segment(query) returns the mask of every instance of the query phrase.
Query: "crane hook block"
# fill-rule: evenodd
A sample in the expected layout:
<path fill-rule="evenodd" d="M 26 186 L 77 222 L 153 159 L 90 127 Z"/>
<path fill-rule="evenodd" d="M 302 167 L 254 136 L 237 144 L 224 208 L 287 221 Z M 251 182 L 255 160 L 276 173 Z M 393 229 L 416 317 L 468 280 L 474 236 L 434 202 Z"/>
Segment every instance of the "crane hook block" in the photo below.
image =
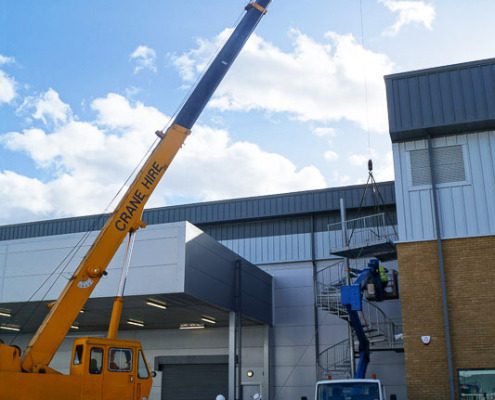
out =
<path fill-rule="evenodd" d="M 268 12 L 266 8 L 265 8 L 259 4 L 255 2 L 250 2 L 245 8 L 245 10 L 249 10 L 251 8 L 255 8 L 263 14 L 265 14 Z"/>
<path fill-rule="evenodd" d="M 369 159 L 368 162 L 368 168 L 369 172 L 372 172 L 373 170 L 373 163 L 372 159 Z"/>

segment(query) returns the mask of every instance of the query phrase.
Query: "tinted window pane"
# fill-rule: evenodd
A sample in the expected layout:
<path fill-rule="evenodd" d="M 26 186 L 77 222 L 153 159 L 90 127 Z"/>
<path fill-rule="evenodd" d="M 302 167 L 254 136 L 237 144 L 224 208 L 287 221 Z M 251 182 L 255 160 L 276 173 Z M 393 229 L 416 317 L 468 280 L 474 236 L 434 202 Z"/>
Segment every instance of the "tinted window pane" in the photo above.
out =
<path fill-rule="evenodd" d="M 149 378 L 149 373 L 147 365 L 143 354 L 142 351 L 139 351 L 138 368 L 138 377 L 142 379 L 146 379 Z"/>
<path fill-rule="evenodd" d="M 89 372 L 92 374 L 99 374 L 102 372 L 103 358 L 103 350 L 100 348 L 92 348 L 91 351 L 90 355 L 90 359 Z"/>
<path fill-rule="evenodd" d="M 112 348 L 109 353 L 108 367 L 110 371 L 119 372 L 124 372 L 132 370 L 132 349 Z"/>
<path fill-rule="evenodd" d="M 465 400 L 490 399 L 495 399 L 495 369 L 478 369 L 474 370 L 461 370 L 458 372 L 459 376 L 458 383 L 459 381 L 459 389 L 460 397 Z"/>
<path fill-rule="evenodd" d="M 378 383 L 366 382 L 361 383 L 355 382 L 350 382 L 346 383 L 334 383 L 322 384 L 318 386 L 318 395 L 317 400 L 380 400 L 379 390 L 380 390 Z"/>
<path fill-rule="evenodd" d="M 77 345 L 74 354 L 73 365 L 79 365 L 82 363 L 83 351 L 83 345 Z"/>

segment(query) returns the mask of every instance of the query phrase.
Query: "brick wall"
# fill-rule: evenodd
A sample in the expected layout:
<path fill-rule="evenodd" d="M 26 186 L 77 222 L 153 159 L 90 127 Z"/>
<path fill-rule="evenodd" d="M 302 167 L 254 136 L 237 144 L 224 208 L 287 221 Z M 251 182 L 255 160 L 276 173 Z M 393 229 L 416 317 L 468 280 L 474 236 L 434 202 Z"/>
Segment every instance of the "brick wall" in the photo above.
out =
<path fill-rule="evenodd" d="M 437 250 L 437 241 L 398 244 L 398 259 L 400 271 L 400 291 L 404 327 L 406 376 L 409 398 L 414 400 L 433 399 L 437 400 L 448 399 L 448 373 L 442 309 Z M 493 287 L 495 280 L 495 236 L 486 237 L 443 240 L 449 312 L 455 374 L 459 368 L 495 368 L 495 291 Z M 428 335 L 432 337 L 430 345 L 424 345 L 421 341 L 421 335 Z"/>

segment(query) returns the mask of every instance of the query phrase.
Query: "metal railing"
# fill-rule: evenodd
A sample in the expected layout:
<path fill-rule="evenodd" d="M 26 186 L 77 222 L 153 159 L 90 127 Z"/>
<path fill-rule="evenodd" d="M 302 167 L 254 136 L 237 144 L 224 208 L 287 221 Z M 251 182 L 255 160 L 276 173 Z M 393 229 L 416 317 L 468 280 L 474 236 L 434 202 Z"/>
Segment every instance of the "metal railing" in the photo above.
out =
<path fill-rule="evenodd" d="M 370 344 L 370 350 L 399 349 L 403 348 L 402 327 L 387 316 L 379 307 L 363 298 L 363 308 L 360 314 L 360 319 Z M 346 307 L 341 303 L 340 288 L 346 284 L 347 275 L 344 264 L 341 260 L 318 271 L 315 284 L 316 303 L 319 308 L 348 322 L 349 317 Z M 351 373 L 351 364 L 350 343 L 347 339 L 325 349 L 319 354 L 318 365 L 322 375 L 329 375 L 343 377 L 348 377 Z"/>
<path fill-rule="evenodd" d="M 403 347 L 402 334 L 402 327 L 389 318 L 379 307 L 372 303 L 365 300 L 364 299 L 362 312 L 360 314 L 361 322 L 370 343 L 371 350 L 379 348 L 382 349 L 394 349 Z"/>
<path fill-rule="evenodd" d="M 316 303 L 319 308 L 329 312 L 343 319 L 347 319 L 348 315 L 346 308 L 341 304 L 340 293 L 340 287 L 346 284 L 346 276 L 345 267 L 343 261 L 338 261 L 317 272 L 315 284 Z"/>
<path fill-rule="evenodd" d="M 350 346 L 348 338 L 329 347 L 320 353 L 318 359 L 318 365 L 320 373 L 320 377 L 325 377 L 330 375 L 334 378 L 351 378 L 351 369 Z"/>
<path fill-rule="evenodd" d="M 392 242 L 398 240 L 398 234 L 395 226 L 388 219 L 386 213 L 379 213 L 359 218 L 353 219 L 345 221 L 345 226 L 347 233 L 347 243 L 345 243 L 342 233 L 342 223 L 337 223 L 329 224 L 328 227 L 330 242 L 330 250 L 359 247 L 363 247 L 386 241 Z"/>

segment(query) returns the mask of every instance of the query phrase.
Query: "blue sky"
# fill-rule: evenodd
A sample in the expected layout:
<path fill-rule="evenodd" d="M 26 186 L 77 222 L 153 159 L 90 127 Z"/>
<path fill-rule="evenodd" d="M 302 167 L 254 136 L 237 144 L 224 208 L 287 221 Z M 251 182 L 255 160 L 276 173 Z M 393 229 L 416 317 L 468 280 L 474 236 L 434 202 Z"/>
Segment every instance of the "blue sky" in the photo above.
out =
<path fill-rule="evenodd" d="M 393 179 L 391 146 L 388 138 L 383 74 L 493 57 L 494 28 L 491 18 L 495 5 L 491 0 L 274 0 L 269 11 L 210 104 L 149 205 L 156 206 L 266 194 L 359 183 L 366 179 L 366 158 L 373 157 L 378 180 Z M 12 223 L 102 212 L 153 141 L 153 132 L 164 127 L 212 55 L 242 13 L 246 0 L 128 1 L 0 1 L 0 224 Z"/>

